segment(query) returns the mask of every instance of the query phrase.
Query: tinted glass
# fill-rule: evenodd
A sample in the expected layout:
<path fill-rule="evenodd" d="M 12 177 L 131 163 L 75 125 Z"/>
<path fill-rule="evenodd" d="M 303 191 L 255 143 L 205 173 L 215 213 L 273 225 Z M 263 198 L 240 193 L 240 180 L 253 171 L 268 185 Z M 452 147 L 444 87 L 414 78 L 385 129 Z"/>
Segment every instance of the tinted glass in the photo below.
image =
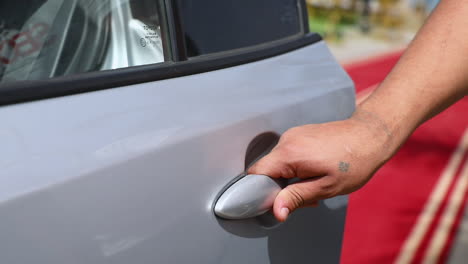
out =
<path fill-rule="evenodd" d="M 164 61 L 164 44 L 165 34 L 161 27 L 162 23 L 160 1 L 154 0 L 33 0 L 20 2 L 13 0 L 0 0 L 0 82 L 43 79 L 76 73 L 112 69 L 160 62 Z"/>
<path fill-rule="evenodd" d="M 298 0 L 179 0 L 178 5 L 180 9 L 183 27 L 185 34 L 187 47 L 189 56 L 193 56 L 247 47 L 280 39 L 297 34 L 301 32 L 301 26 Z"/>

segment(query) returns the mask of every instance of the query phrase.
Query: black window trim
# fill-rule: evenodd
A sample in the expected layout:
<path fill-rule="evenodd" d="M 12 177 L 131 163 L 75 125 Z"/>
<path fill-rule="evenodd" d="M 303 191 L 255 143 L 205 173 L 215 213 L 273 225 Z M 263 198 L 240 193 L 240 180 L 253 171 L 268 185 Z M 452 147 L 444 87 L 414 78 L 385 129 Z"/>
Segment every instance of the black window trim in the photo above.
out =
<path fill-rule="evenodd" d="M 308 7 L 306 1 L 307 0 L 299 0 L 298 2 L 299 6 L 299 10 L 302 11 L 300 19 L 302 20 L 302 31 L 306 34 L 310 33 L 309 20 L 308 11 Z"/>
<path fill-rule="evenodd" d="M 309 33 L 308 25 L 304 24 L 303 31 L 299 34 L 283 39 L 245 48 L 229 51 L 200 56 L 188 59 L 183 54 L 174 52 L 174 50 L 179 50 L 184 43 L 180 41 L 181 32 L 176 22 L 178 14 L 168 13 L 169 28 L 177 39 L 172 38 L 172 46 L 177 45 L 179 49 L 175 48 L 171 49 L 174 61 L 110 70 L 75 74 L 42 80 L 22 81 L 0 84 L 0 106 L 51 98 L 120 87 L 168 79 L 212 71 L 226 68 L 261 60 L 280 55 L 313 44 L 322 40 L 321 36 L 315 33 Z M 305 10 L 305 0 L 299 1 L 303 6 L 300 10 Z M 308 23 L 306 14 L 302 14 L 304 23 Z M 166 8 L 171 9 L 171 5 L 167 4 Z"/>

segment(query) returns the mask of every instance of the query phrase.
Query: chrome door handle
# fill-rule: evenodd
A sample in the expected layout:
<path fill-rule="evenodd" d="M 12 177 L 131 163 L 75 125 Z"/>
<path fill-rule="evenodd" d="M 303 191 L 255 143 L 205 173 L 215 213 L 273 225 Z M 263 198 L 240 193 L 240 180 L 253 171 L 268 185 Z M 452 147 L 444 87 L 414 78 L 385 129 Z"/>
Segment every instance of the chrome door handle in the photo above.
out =
<path fill-rule="evenodd" d="M 265 175 L 246 175 L 227 189 L 219 198 L 216 202 L 214 209 L 215 214 L 221 218 L 230 219 L 244 219 L 262 215 L 271 209 L 275 199 L 279 192 L 282 190 L 283 186 L 280 182 Z"/>

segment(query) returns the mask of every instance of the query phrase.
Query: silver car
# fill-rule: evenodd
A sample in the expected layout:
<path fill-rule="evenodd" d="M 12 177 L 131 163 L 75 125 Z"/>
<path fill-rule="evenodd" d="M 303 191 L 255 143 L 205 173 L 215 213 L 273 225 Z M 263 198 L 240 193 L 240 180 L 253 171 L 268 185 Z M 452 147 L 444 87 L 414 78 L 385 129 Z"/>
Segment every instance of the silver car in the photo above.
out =
<path fill-rule="evenodd" d="M 38 0 L 24 1 L 2 0 L 0 7 L 0 262 L 11 264 L 46 263 L 51 264 L 90 263 L 201 263 L 205 264 L 270 263 L 338 263 L 346 213 L 347 197 L 328 199 L 317 208 L 298 210 L 284 224 L 278 224 L 268 211 L 272 197 L 280 186 L 265 176 L 244 176 L 246 168 L 271 149 L 283 132 L 294 126 L 344 119 L 352 114 L 355 102 L 353 83 L 331 54 L 319 35 L 309 32 L 305 0 Z"/>

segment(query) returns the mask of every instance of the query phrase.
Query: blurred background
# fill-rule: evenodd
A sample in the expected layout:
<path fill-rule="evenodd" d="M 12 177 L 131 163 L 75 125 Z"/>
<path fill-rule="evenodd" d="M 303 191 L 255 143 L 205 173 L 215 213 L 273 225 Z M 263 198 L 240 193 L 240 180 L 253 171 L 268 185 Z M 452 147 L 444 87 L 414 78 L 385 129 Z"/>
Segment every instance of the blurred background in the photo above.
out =
<path fill-rule="evenodd" d="M 360 190 L 350 195 L 341 262 L 346 264 L 401 263 L 447 263 L 452 264 L 467 263 L 468 255 L 468 213 L 466 206 L 468 199 L 468 184 L 460 184 L 468 179 L 468 120 L 465 115 L 468 111 L 468 99 L 466 97 L 417 129 L 394 157 L 378 171 L 369 183 Z M 337 59 L 355 82 L 357 103 L 365 99 L 387 76 L 430 13 L 436 6 L 439 0 L 307 0 L 310 30 L 320 33 Z M 444 184 L 451 186 L 444 189 Z M 457 155 L 463 157 L 457 160 Z"/>
<path fill-rule="evenodd" d="M 361 56 L 367 56 L 402 48 L 406 46 L 420 27 L 427 16 L 436 5 L 439 0 L 307 0 L 309 17 L 309 23 L 311 31 L 320 33 L 326 40 L 338 59 L 347 61 L 351 59 L 355 59 Z"/>

